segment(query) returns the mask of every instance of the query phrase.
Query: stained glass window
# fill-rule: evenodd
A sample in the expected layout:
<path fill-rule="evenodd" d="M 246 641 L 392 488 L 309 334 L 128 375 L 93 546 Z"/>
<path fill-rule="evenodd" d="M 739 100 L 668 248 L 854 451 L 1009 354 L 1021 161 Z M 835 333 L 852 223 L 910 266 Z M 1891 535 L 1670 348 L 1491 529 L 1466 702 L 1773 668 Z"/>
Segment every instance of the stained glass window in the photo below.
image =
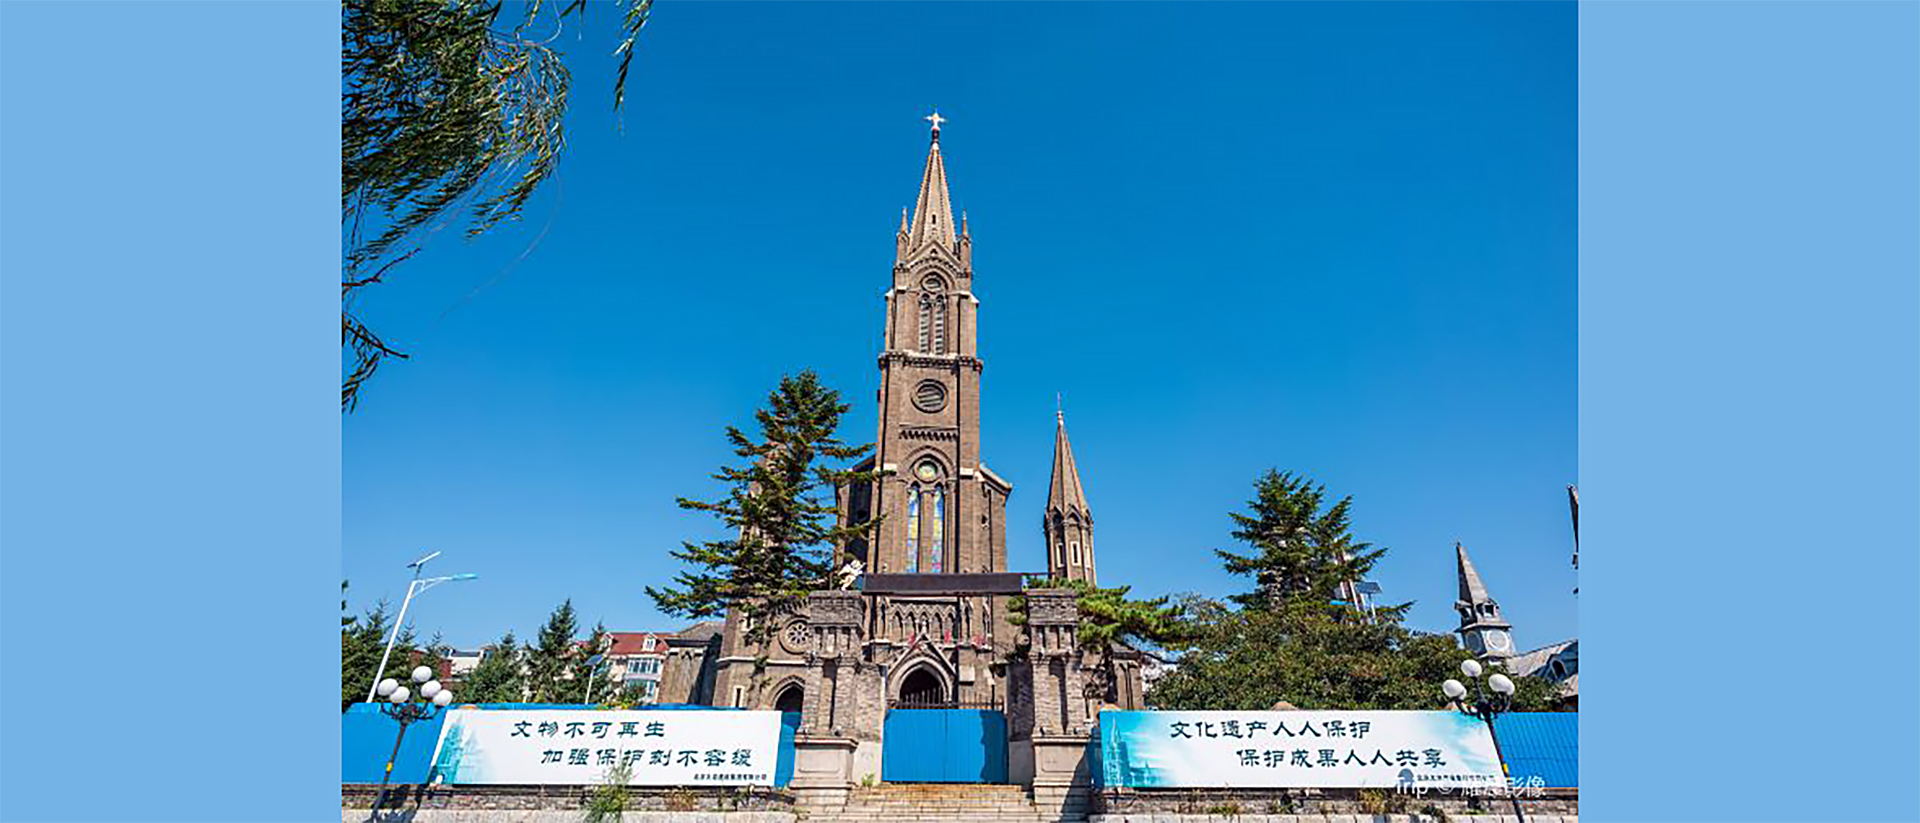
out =
<path fill-rule="evenodd" d="M 930 560 L 930 570 L 935 573 L 942 572 L 944 525 L 944 490 L 937 487 L 930 492 L 932 500 L 931 509 L 931 518 L 928 524 Z"/>
<path fill-rule="evenodd" d="M 906 572 L 913 573 L 918 571 L 918 551 L 920 528 L 920 487 L 916 484 L 910 487 L 908 498 L 906 553 Z"/>

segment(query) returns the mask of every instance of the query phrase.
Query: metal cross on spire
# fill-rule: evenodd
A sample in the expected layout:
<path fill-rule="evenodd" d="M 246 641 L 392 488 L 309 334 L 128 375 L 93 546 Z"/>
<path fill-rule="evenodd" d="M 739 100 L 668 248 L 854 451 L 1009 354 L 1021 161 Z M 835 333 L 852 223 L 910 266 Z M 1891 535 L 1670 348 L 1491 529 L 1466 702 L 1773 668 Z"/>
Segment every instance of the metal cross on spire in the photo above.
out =
<path fill-rule="evenodd" d="M 923 119 L 932 123 L 932 132 L 937 135 L 941 128 L 941 124 L 947 121 L 947 118 L 942 117 L 935 108 L 934 112 Z"/>

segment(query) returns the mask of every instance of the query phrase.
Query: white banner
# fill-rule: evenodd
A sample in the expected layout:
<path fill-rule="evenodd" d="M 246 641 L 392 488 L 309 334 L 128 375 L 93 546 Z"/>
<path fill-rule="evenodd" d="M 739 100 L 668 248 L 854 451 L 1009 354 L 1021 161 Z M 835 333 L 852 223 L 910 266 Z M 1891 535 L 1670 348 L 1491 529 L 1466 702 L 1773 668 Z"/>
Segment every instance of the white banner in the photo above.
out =
<path fill-rule="evenodd" d="M 1430 789 L 1505 786 L 1492 741 L 1484 722 L 1456 711 L 1292 711 L 1270 712 L 1202 711 L 1108 711 L 1100 714 L 1103 785 L 1139 787 L 1293 787 L 1364 788 L 1404 786 Z"/>
<path fill-rule="evenodd" d="M 431 778 L 461 784 L 594 784 L 604 782 L 610 768 L 623 763 L 629 767 L 631 785 L 773 785 L 782 715 L 776 711 L 682 710 L 508 710 L 458 709 L 448 712 L 435 753 Z"/>

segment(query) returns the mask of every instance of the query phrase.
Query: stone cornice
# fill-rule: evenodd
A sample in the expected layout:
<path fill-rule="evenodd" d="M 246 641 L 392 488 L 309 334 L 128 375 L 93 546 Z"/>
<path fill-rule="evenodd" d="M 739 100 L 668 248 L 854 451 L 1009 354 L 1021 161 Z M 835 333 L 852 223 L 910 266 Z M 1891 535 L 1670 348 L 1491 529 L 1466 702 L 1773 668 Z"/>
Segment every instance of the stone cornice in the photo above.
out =
<path fill-rule="evenodd" d="M 958 427 L 943 426 L 905 425 L 900 428 L 900 435 L 906 439 L 917 440 L 956 441 L 960 438 Z"/>
<path fill-rule="evenodd" d="M 984 369 L 984 362 L 980 358 L 967 355 L 931 355 L 915 353 L 904 350 L 892 349 L 882 352 L 878 357 L 879 366 L 885 367 L 890 363 L 899 363 L 912 366 L 933 367 L 969 367 L 978 374 Z"/>

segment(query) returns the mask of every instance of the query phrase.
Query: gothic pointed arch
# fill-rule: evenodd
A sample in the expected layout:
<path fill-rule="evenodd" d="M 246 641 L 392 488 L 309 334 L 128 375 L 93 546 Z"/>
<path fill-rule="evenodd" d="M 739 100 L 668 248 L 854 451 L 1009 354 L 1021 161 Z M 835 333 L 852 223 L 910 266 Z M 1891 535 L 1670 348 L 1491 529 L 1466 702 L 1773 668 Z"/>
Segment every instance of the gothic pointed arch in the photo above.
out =
<path fill-rule="evenodd" d="M 888 692 L 891 703 L 932 707 L 953 702 L 957 694 L 957 672 L 945 658 L 931 651 L 924 641 L 912 652 L 895 665 Z"/>
<path fill-rule="evenodd" d="M 771 692 L 774 696 L 770 706 L 774 710 L 785 712 L 802 713 L 805 707 L 805 697 L 804 684 L 800 678 L 795 677 L 786 679 L 777 685 Z"/>

